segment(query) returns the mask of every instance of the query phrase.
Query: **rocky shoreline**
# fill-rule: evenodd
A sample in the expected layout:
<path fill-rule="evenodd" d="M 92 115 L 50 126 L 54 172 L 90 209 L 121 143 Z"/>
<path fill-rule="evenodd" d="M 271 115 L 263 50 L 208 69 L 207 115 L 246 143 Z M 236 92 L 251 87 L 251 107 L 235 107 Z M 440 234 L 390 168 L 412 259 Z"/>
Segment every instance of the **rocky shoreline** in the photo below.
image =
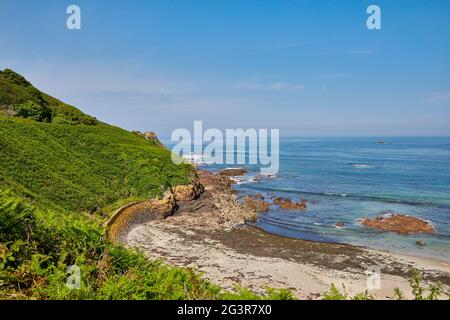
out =
<path fill-rule="evenodd" d="M 329 290 L 332 283 L 351 294 L 366 291 L 367 268 L 374 265 L 381 267 L 383 285 L 381 289 L 369 292 L 379 299 L 392 298 L 394 288 L 399 287 L 408 296 L 410 291 L 408 283 L 409 272 L 413 267 L 423 271 L 425 280 L 442 282 L 447 289 L 450 285 L 450 265 L 444 262 L 414 257 L 396 255 L 383 251 L 348 245 L 314 242 L 288 238 L 268 233 L 245 223 L 258 218 L 258 212 L 265 212 L 270 205 L 284 205 L 286 209 L 304 211 L 307 207 L 306 201 L 294 202 L 290 199 L 274 198 L 271 202 L 258 194 L 246 197 L 243 204 L 239 202 L 237 194 L 231 187 L 235 183 L 232 176 L 246 174 L 240 169 L 233 170 L 229 169 L 215 174 L 208 171 L 198 170 L 192 185 L 176 187 L 158 202 L 163 204 L 163 210 L 156 210 L 157 214 L 148 214 L 138 210 L 133 214 L 123 215 L 127 221 L 116 239 L 143 252 L 151 258 L 160 258 L 170 264 L 187 267 L 192 267 L 204 273 L 205 277 L 231 291 L 238 286 L 248 287 L 256 292 L 262 292 L 266 286 L 292 289 L 298 298 L 315 299 L 320 298 L 320 293 Z"/>

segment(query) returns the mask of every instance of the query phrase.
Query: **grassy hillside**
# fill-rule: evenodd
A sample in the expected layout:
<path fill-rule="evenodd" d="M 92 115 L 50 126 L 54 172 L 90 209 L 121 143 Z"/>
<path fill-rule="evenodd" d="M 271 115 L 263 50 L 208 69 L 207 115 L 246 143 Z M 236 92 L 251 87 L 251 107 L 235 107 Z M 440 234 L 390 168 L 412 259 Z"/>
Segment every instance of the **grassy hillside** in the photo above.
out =
<path fill-rule="evenodd" d="M 12 117 L 0 116 L 0 161 L 2 165 L 0 169 L 0 184 L 49 207 L 65 210 L 94 212 L 121 199 L 151 197 L 161 194 L 168 186 L 189 183 L 188 173 L 192 169 L 186 165 L 175 166 L 171 161 L 169 151 L 154 144 L 137 135 L 112 126 L 100 124 L 95 126 L 42 123 L 31 120 Z"/>
<path fill-rule="evenodd" d="M 50 208 L 62 211 L 86 211 L 92 213 L 116 202 L 131 198 L 138 199 L 152 197 L 160 194 L 169 186 L 189 183 L 190 165 L 176 165 L 172 163 L 169 151 L 137 134 L 115 127 L 100 123 L 80 111 L 42 93 L 22 77 L 10 71 L 0 73 L 0 103 L 3 107 L 4 115 L 0 115 L 0 185 L 32 200 L 43 208 Z M 11 111 L 8 117 L 5 110 L 20 110 L 20 103 L 40 104 L 48 107 L 52 115 L 46 122 L 29 116 L 25 118 Z M 54 121 L 59 118 L 68 121 Z"/>

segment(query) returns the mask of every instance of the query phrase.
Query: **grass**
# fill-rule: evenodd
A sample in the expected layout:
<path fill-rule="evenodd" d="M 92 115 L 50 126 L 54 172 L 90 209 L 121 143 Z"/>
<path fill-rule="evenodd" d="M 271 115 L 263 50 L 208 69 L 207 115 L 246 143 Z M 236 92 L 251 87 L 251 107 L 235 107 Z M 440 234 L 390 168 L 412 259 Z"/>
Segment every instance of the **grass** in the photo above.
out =
<path fill-rule="evenodd" d="M 103 125 L 92 126 L 82 125 L 64 125 L 38 122 L 28 119 L 0 116 L 0 183 L 4 186 L 42 205 L 63 211 L 73 211 L 100 212 L 102 208 L 125 198 L 141 199 L 157 196 L 170 186 L 189 183 L 189 173 L 193 168 L 187 164 L 176 165 L 172 163 L 169 151 L 156 145 L 142 137 L 113 126 Z"/>
<path fill-rule="evenodd" d="M 170 152 L 156 142 L 147 140 L 141 135 L 102 123 L 74 108 L 36 89 L 22 76 L 10 70 L 0 71 L 0 180 L 1 186 L 12 190 L 19 195 L 29 199 L 42 208 L 50 208 L 63 212 L 79 212 L 102 213 L 102 208 L 131 199 L 138 200 L 160 195 L 170 186 L 189 183 L 193 168 L 186 164 L 176 165 L 172 163 Z"/>

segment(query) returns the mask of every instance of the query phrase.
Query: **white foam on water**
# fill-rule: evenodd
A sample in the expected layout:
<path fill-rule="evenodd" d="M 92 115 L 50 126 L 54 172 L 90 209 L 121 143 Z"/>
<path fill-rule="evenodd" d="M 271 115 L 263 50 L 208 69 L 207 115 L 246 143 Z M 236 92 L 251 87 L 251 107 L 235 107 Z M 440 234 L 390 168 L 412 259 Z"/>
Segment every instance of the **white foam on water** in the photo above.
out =
<path fill-rule="evenodd" d="M 359 169 L 368 169 L 375 168 L 375 165 L 369 164 L 361 164 L 357 163 L 355 164 L 351 164 L 352 167 Z"/>

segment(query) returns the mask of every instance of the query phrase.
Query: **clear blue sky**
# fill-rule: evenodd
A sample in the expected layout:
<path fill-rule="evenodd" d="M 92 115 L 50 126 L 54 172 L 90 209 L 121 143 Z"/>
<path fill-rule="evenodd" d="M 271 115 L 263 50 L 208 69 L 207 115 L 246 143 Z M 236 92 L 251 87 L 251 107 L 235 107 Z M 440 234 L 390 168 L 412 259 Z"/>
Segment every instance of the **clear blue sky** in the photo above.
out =
<path fill-rule="evenodd" d="M 190 0 L 166 1 L 88 1 L 0 0 L 0 68 L 10 67 L 29 78 L 36 86 L 102 120 L 132 130 L 154 130 L 165 138 L 176 128 L 191 128 L 194 120 L 204 120 L 204 127 L 229 128 L 279 128 L 282 135 L 316 136 L 321 135 L 450 135 L 450 1 L 394 0 L 388 1 L 332 0 L 288 1 L 283 0 L 261 1 Z M 378 4 L 382 11 L 382 30 L 371 31 L 366 28 L 366 9 L 369 4 Z M 71 4 L 80 5 L 82 13 L 82 30 L 66 30 L 66 7 Z"/>

